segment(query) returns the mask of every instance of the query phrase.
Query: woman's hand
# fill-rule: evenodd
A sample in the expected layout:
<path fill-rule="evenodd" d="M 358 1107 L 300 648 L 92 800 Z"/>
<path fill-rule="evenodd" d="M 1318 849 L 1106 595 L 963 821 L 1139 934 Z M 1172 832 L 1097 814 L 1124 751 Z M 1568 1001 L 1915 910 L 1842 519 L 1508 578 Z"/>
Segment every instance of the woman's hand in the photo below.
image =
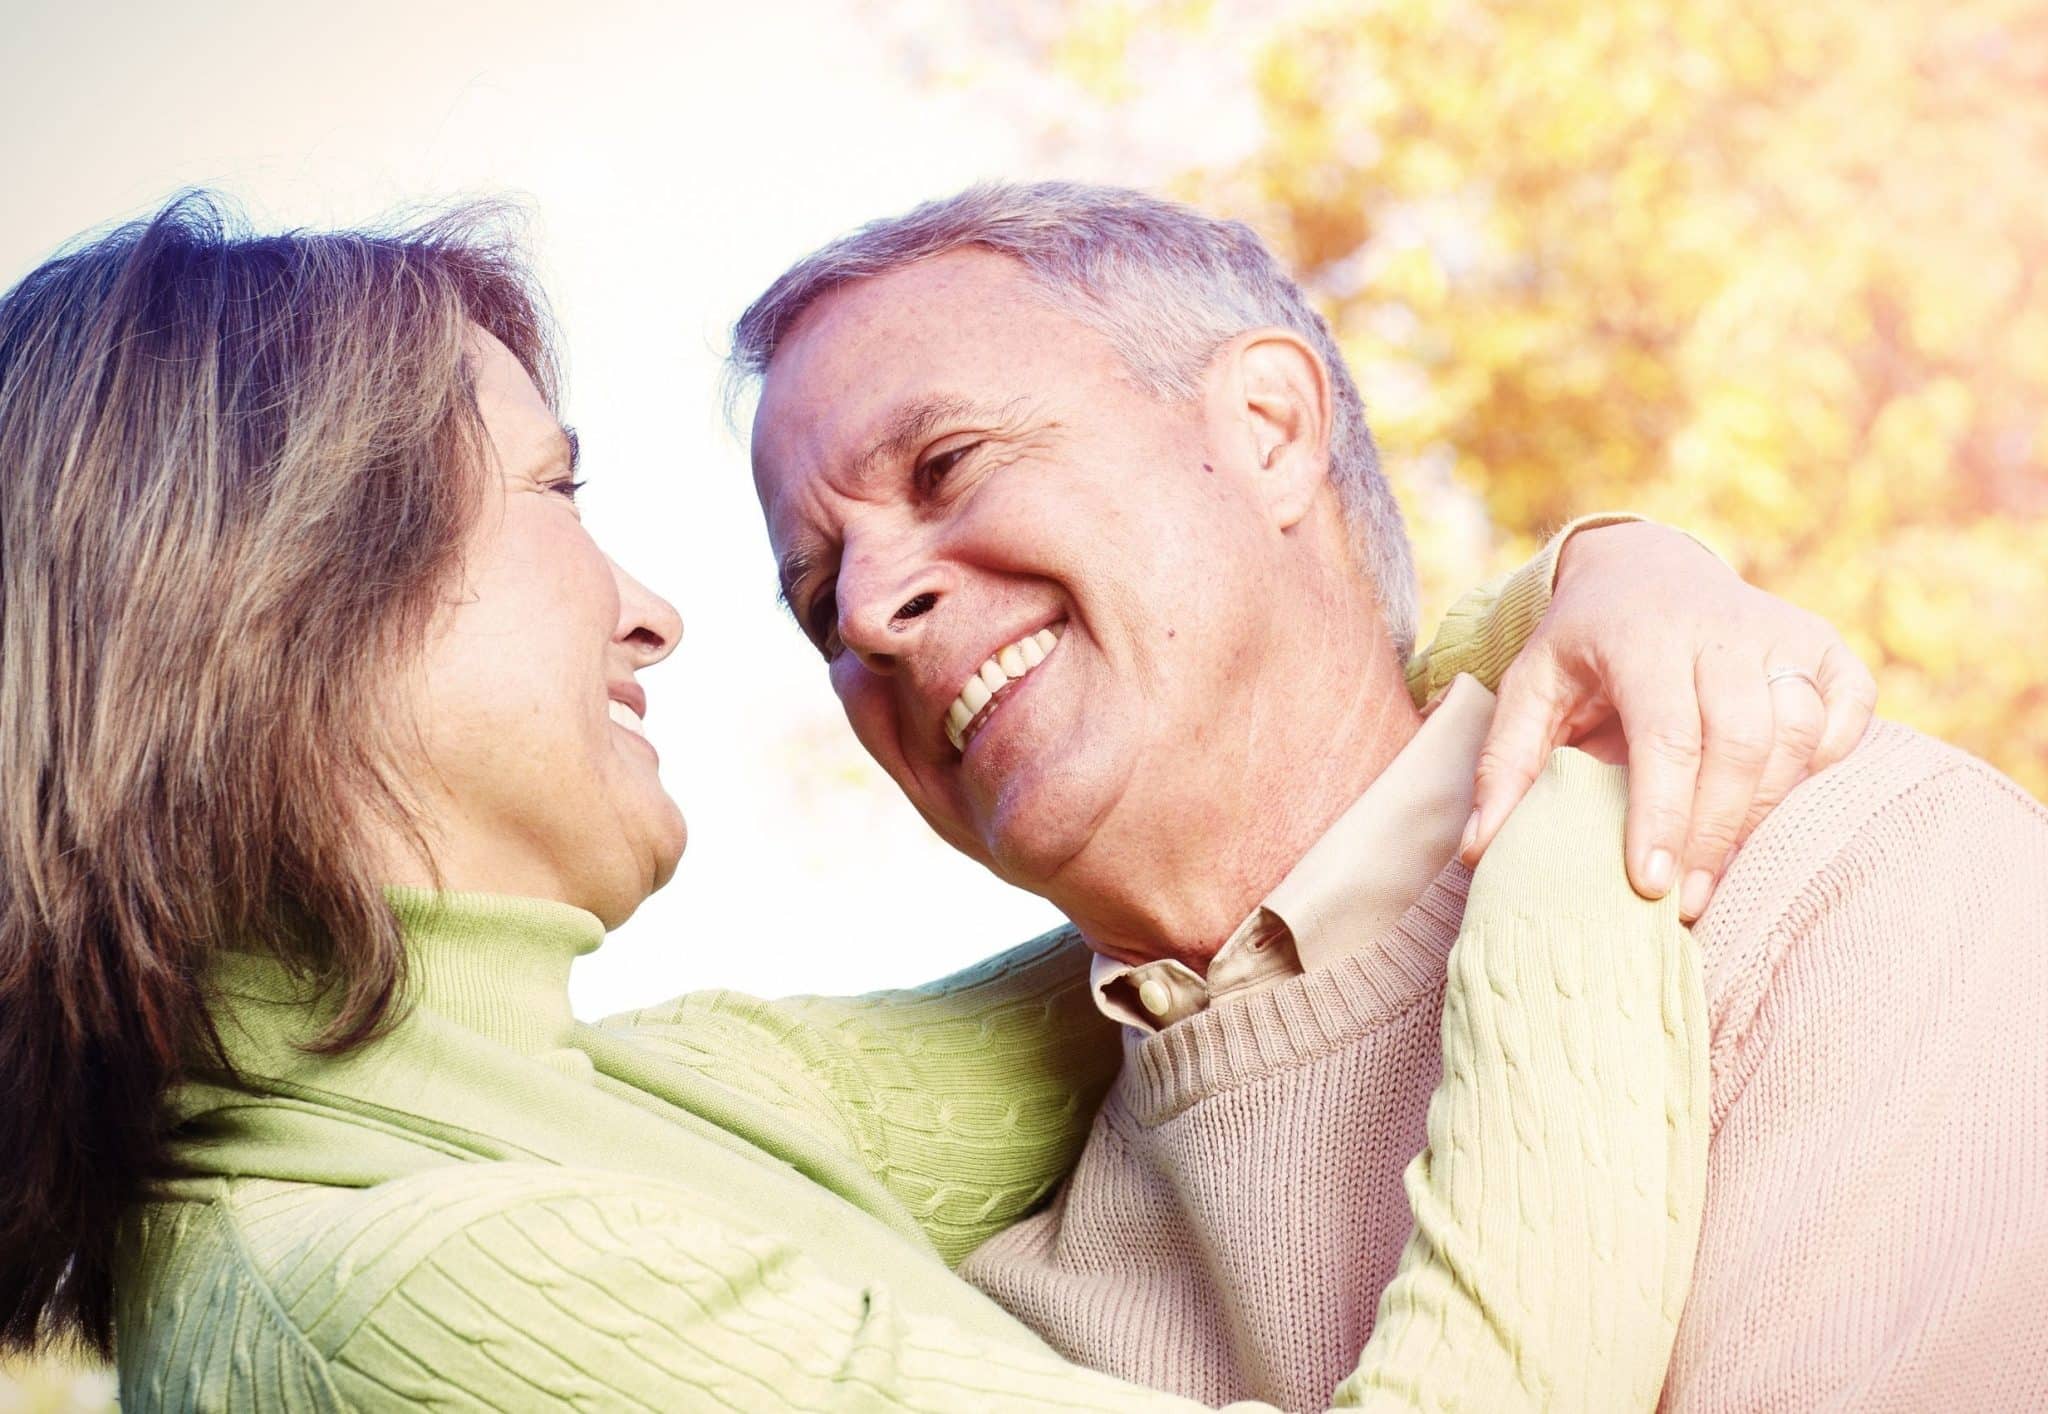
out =
<path fill-rule="evenodd" d="M 1874 711 L 1874 678 L 1827 622 L 1749 585 L 1690 537 L 1654 523 L 1638 522 L 1580 530 L 1565 544 L 1552 603 L 1501 683 L 1498 708 L 1479 762 L 1475 807 L 1460 856 L 1474 864 L 1558 745 L 1579 745 L 1630 766 L 1625 857 L 1633 887 L 1650 898 L 1680 886 L 1681 915 L 1689 922 L 1702 912 L 1733 851 L 1797 783 L 1842 758 L 1859 741 Z"/>

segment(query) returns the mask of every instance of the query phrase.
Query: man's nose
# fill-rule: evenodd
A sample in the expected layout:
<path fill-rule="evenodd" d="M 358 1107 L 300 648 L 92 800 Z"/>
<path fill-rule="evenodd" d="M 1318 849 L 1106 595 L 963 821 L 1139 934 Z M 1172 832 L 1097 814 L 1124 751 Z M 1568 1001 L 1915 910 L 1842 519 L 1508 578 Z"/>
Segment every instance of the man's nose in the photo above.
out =
<path fill-rule="evenodd" d="M 918 644 L 946 593 L 943 573 L 935 566 L 855 565 L 841 570 L 839 591 L 840 641 L 873 673 L 894 673 L 901 659 Z"/>

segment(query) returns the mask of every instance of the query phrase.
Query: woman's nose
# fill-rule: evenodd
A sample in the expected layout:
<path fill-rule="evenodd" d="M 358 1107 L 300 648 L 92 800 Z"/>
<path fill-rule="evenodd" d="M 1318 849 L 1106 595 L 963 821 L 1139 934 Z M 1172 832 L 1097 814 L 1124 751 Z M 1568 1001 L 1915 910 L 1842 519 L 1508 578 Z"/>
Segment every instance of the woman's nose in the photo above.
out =
<path fill-rule="evenodd" d="M 679 613 L 668 601 L 645 586 L 613 561 L 613 570 L 618 586 L 621 608 L 617 638 L 633 650 L 637 667 L 645 667 L 659 662 L 672 652 L 682 636 L 683 626 Z"/>

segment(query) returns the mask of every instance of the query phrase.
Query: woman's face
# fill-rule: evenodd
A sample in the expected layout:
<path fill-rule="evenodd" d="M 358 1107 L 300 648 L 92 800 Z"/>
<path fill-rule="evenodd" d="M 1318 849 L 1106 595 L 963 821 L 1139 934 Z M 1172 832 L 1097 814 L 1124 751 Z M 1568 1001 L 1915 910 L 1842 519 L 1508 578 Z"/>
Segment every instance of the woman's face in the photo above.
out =
<path fill-rule="evenodd" d="M 613 564 L 584 529 L 573 499 L 572 449 L 564 431 L 519 363 L 499 341 L 478 328 L 471 343 L 476 395 L 493 462 L 458 583 L 406 694 L 425 758 L 411 783 L 421 798 L 431 848 L 445 887 L 550 898 L 588 909 L 614 927 L 671 876 L 685 846 L 684 818 L 659 783 L 655 750 L 638 729 L 648 705 L 634 675 L 671 652 L 683 629 L 675 609 Z"/>

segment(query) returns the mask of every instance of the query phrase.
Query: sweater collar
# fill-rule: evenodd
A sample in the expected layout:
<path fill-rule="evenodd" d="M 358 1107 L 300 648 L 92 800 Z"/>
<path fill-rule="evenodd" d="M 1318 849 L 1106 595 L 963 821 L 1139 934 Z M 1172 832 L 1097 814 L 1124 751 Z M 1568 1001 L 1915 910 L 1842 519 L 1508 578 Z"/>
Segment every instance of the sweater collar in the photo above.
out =
<path fill-rule="evenodd" d="M 572 962 L 602 941 L 602 922 L 582 910 L 533 899 L 393 889 L 387 895 L 405 935 L 407 966 L 404 999 L 380 1034 L 339 1054 L 308 1047 L 333 1018 L 334 997 L 263 951 L 225 951 L 214 957 L 209 1009 L 231 1068 L 200 1058 L 166 1096 L 181 1197 L 206 1196 L 223 1177 L 363 1188 L 458 1161 L 537 1162 L 672 1179 L 682 1173 L 716 1193 L 761 1195 L 767 1213 L 824 1185 L 919 1247 L 930 1246 L 918 1222 L 846 1144 L 716 1072 L 692 1037 L 660 1042 L 572 1021 L 565 987 Z"/>
<path fill-rule="evenodd" d="M 1203 975 L 1173 957 L 1130 965 L 1097 954 L 1091 966 L 1091 988 L 1099 1011 L 1147 1035 L 1170 1027 L 1227 998 L 1234 999 L 1300 974 L 1319 971 L 1358 953 L 1384 953 L 1380 966 L 1405 976 L 1428 975 L 1443 953 L 1427 936 L 1395 927 L 1451 863 L 1472 804 L 1477 761 L 1497 700 L 1478 680 L 1460 673 L 1408 743 L 1217 951 Z"/>
<path fill-rule="evenodd" d="M 393 888 L 386 890 L 406 941 L 409 1000 L 521 1054 L 533 1055 L 567 1046 L 574 1023 L 569 1004 L 568 979 L 573 960 L 594 950 L 603 941 L 604 927 L 596 916 L 580 908 L 548 900 L 488 894 Z"/>

